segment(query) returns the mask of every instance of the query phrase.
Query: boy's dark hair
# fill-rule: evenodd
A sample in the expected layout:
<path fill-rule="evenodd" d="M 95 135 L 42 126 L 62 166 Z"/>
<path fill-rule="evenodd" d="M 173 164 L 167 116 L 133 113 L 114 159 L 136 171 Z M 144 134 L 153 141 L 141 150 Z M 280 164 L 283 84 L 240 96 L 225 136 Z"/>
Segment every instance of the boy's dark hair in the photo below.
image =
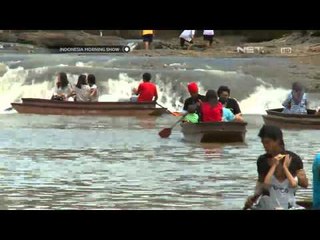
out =
<path fill-rule="evenodd" d="M 212 102 L 210 103 L 217 102 L 218 102 L 218 98 L 217 94 L 215 90 L 208 90 L 205 97 L 207 102 Z"/>
<path fill-rule="evenodd" d="M 149 73 L 144 73 L 143 76 L 142 75 L 144 81 L 149 82 L 151 79 L 151 74 Z"/>
<path fill-rule="evenodd" d="M 95 75 L 91 74 L 90 73 L 87 77 L 88 84 L 91 85 L 96 84 L 96 80 Z"/>
<path fill-rule="evenodd" d="M 78 81 L 76 85 L 77 89 L 78 87 L 80 90 L 82 85 L 87 85 L 86 78 L 86 76 L 82 74 L 78 77 Z"/>
<path fill-rule="evenodd" d="M 224 86 L 220 86 L 218 89 L 217 94 L 218 92 L 218 96 L 220 96 L 222 92 L 226 91 L 226 93 L 227 91 L 230 96 L 230 92 L 231 92 L 229 88 L 230 87 Z"/>
<path fill-rule="evenodd" d="M 275 126 L 269 125 L 263 125 L 263 126 L 260 130 L 258 135 L 261 139 L 264 138 L 269 138 L 275 141 L 280 140 L 280 142 L 283 148 L 284 148 L 283 134 L 281 129 Z"/>
<path fill-rule="evenodd" d="M 225 104 L 226 104 L 228 99 L 224 97 L 220 97 L 219 100 L 220 103 L 224 105 Z"/>
<path fill-rule="evenodd" d="M 197 105 L 195 104 L 191 104 L 193 105 L 189 105 L 187 111 L 188 109 L 188 113 L 195 113 L 197 109 Z"/>

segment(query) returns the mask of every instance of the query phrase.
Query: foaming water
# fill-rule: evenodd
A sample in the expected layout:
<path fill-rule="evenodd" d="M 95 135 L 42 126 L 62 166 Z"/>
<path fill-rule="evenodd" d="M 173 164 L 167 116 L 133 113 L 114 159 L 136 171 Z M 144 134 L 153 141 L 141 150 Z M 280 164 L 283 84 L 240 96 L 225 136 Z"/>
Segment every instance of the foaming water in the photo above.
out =
<path fill-rule="evenodd" d="M 290 88 L 287 82 L 303 76 L 295 74 L 286 75 L 284 69 L 288 68 L 289 63 L 284 59 L 272 59 L 268 58 L 254 59 L 225 59 L 174 57 L 138 57 L 130 56 L 126 57 L 104 56 L 85 56 L 45 54 L 33 55 L 20 55 L 1 55 L 0 60 L 0 112 L 10 107 L 10 102 L 19 102 L 22 97 L 50 98 L 57 73 L 63 71 L 67 73 L 70 82 L 75 84 L 79 75 L 92 73 L 96 76 L 101 95 L 100 101 L 117 101 L 131 98 L 133 88 L 137 88 L 143 72 L 150 72 L 153 76 L 152 80 L 157 84 L 159 92 L 159 103 L 174 111 L 180 111 L 184 101 L 189 95 L 186 89 L 187 83 L 192 81 L 200 83 L 200 93 L 205 94 L 206 89 L 216 89 L 221 85 L 227 85 L 231 88 L 232 96 L 239 100 L 243 113 L 263 113 L 265 109 L 274 106 L 278 107 Z M 276 72 L 282 73 L 276 86 L 272 85 L 275 81 L 274 76 Z"/>
<path fill-rule="evenodd" d="M 14 114 L 0 117 L 0 178 L 2 189 L 0 196 L 0 209 L 7 209 L 241 209 L 245 198 L 253 192 L 256 179 L 256 158 L 264 152 L 257 135 L 258 129 L 263 122 L 260 116 L 247 116 L 249 125 L 245 144 L 209 144 L 187 143 L 183 141 L 179 128 L 175 129 L 169 139 L 160 139 L 158 135 L 159 130 L 172 124 L 175 118 L 169 116 L 153 119 L 126 118 L 45 116 Z M 303 158 L 307 175 L 312 181 L 311 170 L 312 158 L 319 148 L 320 140 L 312 131 L 284 131 L 287 148 L 293 150 Z M 310 189 L 306 191 L 298 190 L 298 198 L 311 197 Z M 300 139 L 309 139 L 304 145 Z"/>

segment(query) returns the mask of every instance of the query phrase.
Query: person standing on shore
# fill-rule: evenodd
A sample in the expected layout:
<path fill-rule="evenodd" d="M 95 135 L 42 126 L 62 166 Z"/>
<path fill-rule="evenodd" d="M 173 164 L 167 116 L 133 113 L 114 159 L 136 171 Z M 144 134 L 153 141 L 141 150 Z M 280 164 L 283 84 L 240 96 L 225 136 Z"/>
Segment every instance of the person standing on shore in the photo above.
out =
<path fill-rule="evenodd" d="M 207 41 L 207 47 L 211 47 L 213 42 L 214 30 L 204 30 L 203 33 L 203 40 L 206 41 Z"/>
<path fill-rule="evenodd" d="M 142 30 L 142 36 L 144 44 L 145 50 L 149 50 L 150 47 L 153 40 L 154 34 L 154 30 Z"/>
<path fill-rule="evenodd" d="M 195 30 L 185 30 L 180 34 L 179 38 L 180 36 L 180 46 L 183 48 L 186 42 L 188 45 L 187 51 L 188 50 L 190 50 L 193 44 L 194 34 L 195 36 Z"/>
<path fill-rule="evenodd" d="M 320 153 L 318 153 L 315 158 L 313 164 L 312 168 L 313 174 L 313 209 L 320 209 Z"/>

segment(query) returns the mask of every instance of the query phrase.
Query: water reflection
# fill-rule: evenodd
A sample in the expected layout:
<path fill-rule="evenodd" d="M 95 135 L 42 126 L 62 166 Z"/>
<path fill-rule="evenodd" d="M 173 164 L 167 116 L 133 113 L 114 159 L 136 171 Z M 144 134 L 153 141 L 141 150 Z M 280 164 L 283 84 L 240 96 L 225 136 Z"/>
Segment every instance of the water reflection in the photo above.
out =
<path fill-rule="evenodd" d="M 0 195 L 0 209 L 241 209 L 244 200 L 253 190 L 257 176 L 256 167 L 257 158 L 264 150 L 257 136 L 258 127 L 249 125 L 245 144 L 201 144 L 183 142 L 179 126 L 175 128 L 168 139 L 159 139 L 158 130 L 169 126 L 175 121 L 174 117 L 166 116 L 155 119 L 119 118 L 81 118 L 48 116 L 40 117 L 21 115 L 9 116 L 10 124 L 0 116 L 0 181 L 2 188 Z M 314 155 L 319 149 L 320 140 L 313 131 L 284 131 L 287 148 L 294 151 L 302 157 L 308 176 L 312 182 L 311 167 Z M 304 190 L 298 189 L 298 198 L 311 196 L 311 189 Z M 145 132 L 141 127 L 149 126 Z M 307 142 L 300 141 L 308 138 Z M 252 118 L 250 122 L 257 122 Z"/>

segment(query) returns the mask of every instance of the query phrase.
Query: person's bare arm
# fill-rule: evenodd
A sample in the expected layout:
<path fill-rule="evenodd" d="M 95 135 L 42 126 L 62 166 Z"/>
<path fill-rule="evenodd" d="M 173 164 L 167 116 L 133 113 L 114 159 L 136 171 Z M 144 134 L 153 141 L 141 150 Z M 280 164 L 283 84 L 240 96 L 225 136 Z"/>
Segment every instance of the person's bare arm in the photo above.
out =
<path fill-rule="evenodd" d="M 290 172 L 289 169 L 288 169 L 292 159 L 288 154 L 286 154 L 283 165 L 283 168 L 286 176 L 289 181 L 290 186 L 293 188 L 297 187 L 297 182 Z"/>
<path fill-rule="evenodd" d="M 308 179 L 307 177 L 304 169 L 301 169 L 296 172 L 298 180 L 298 185 L 304 188 L 307 188 L 308 186 Z"/>
<path fill-rule="evenodd" d="M 96 96 L 97 92 L 97 89 L 96 88 L 94 89 L 89 90 L 91 91 L 90 96 L 91 97 Z"/>
<path fill-rule="evenodd" d="M 263 182 L 260 182 L 261 176 L 259 176 L 259 178 L 257 182 L 256 183 L 254 195 L 249 196 L 246 201 L 244 207 L 244 209 L 247 209 L 252 207 L 252 206 L 262 194 L 264 187 L 264 186 Z"/>

